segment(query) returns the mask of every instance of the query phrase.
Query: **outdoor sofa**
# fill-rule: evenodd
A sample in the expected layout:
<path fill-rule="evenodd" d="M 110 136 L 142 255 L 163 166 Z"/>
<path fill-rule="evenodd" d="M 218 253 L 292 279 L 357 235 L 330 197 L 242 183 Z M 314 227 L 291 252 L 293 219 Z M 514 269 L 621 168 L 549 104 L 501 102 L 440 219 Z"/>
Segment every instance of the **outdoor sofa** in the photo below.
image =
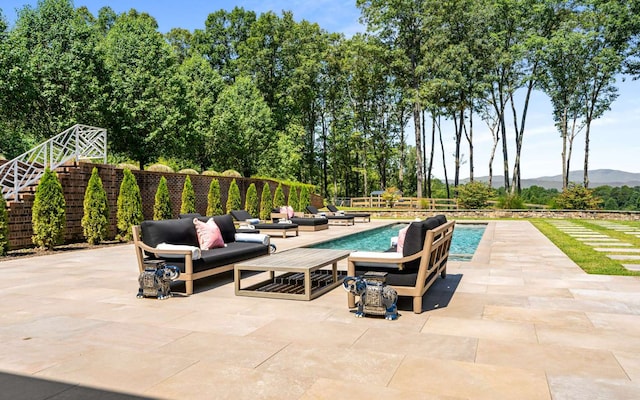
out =
<path fill-rule="evenodd" d="M 422 297 L 439 276 L 446 278 L 446 266 L 453 233 L 456 221 L 447 221 L 445 215 L 439 215 L 420 221 L 414 221 L 408 227 L 400 252 L 393 248 L 385 252 L 371 252 L 359 251 L 351 253 L 348 259 L 348 276 L 360 276 L 369 271 L 386 273 L 386 283 L 394 288 L 400 296 L 413 296 L 413 313 L 422 313 Z M 355 296 L 348 294 L 348 306 L 351 308 L 355 307 Z"/>
<path fill-rule="evenodd" d="M 140 272 L 144 271 L 146 262 L 160 260 L 165 261 L 167 265 L 177 266 L 181 272 L 179 280 L 184 280 L 187 295 L 193 294 L 193 281 L 202 278 L 233 270 L 234 263 L 265 255 L 270 254 L 270 241 L 269 236 L 260 234 L 249 234 L 237 233 L 232 217 L 228 215 L 210 217 L 195 217 L 204 223 L 211 217 L 219 229 L 225 246 L 206 250 L 201 250 L 197 232 L 192 218 L 161 220 L 150 220 L 144 221 L 138 226 L 132 226 L 134 246 Z"/>

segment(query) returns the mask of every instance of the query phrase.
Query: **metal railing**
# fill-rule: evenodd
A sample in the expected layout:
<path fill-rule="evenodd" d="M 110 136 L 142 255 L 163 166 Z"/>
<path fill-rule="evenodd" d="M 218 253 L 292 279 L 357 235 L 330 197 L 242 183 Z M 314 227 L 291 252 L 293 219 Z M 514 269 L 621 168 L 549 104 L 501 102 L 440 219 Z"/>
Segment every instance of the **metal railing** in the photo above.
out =
<path fill-rule="evenodd" d="M 106 164 L 107 150 L 107 133 L 106 129 L 77 124 L 25 153 L 5 163 L 0 166 L 0 187 L 2 191 L 2 196 L 7 200 L 13 199 L 18 202 L 20 192 L 27 187 L 38 182 L 44 173 L 45 168 L 48 167 L 52 170 L 71 160 L 78 162 L 81 158 L 92 159 L 102 159 Z"/>

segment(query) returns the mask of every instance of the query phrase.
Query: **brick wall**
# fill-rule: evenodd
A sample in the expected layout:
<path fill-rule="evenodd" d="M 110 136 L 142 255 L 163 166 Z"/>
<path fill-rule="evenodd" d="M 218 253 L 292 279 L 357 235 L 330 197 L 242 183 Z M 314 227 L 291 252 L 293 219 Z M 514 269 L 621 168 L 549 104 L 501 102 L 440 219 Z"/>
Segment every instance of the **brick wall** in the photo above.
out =
<path fill-rule="evenodd" d="M 109 237 L 114 237 L 116 232 L 117 198 L 124 171 L 110 165 L 79 163 L 62 167 L 57 170 L 58 176 L 63 188 L 66 205 L 66 221 L 65 242 L 84 241 L 81 223 L 83 212 L 84 193 L 94 167 L 97 167 L 107 196 L 110 214 Z M 180 210 L 183 185 L 186 178 L 186 174 L 132 170 L 141 192 L 144 219 L 152 219 L 155 195 L 160 178 L 166 176 L 174 218 L 177 218 Z M 31 210 L 34 198 L 34 194 L 24 194 L 21 202 L 8 201 L 9 213 L 9 240 L 11 249 L 18 249 L 32 246 Z M 210 184 L 213 179 L 218 179 L 221 191 L 221 200 L 223 207 L 226 203 L 229 185 L 234 178 L 218 176 L 189 175 L 196 195 L 196 212 L 206 215 L 208 193 Z M 248 178 L 235 178 L 240 190 L 243 205 L 246 191 L 250 183 L 256 183 L 259 199 L 265 181 L 269 183 L 272 195 L 279 183 L 272 181 L 266 181 Z M 322 207 L 324 201 L 320 196 L 311 195 L 311 203 L 317 207 Z M 288 197 L 289 187 L 283 185 L 284 194 Z"/>

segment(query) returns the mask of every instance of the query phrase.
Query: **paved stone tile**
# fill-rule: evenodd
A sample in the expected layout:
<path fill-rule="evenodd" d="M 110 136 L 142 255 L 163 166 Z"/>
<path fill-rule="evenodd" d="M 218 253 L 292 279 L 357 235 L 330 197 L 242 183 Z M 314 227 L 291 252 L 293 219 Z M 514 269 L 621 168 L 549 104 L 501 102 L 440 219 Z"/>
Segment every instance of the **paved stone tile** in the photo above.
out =
<path fill-rule="evenodd" d="M 640 264 L 630 264 L 626 263 L 628 264 L 622 264 L 624 268 L 625 268 L 631 271 L 640 271 Z"/>
<path fill-rule="evenodd" d="M 544 371 L 548 374 L 562 374 L 570 370 L 573 376 L 591 377 L 595 379 L 628 379 L 626 374 L 612 353 L 608 351 L 575 347 L 533 344 L 526 344 L 482 339 L 479 341 L 476 362 L 480 363 L 511 367 L 536 371 Z"/>
<path fill-rule="evenodd" d="M 602 252 L 607 252 L 626 253 L 640 253 L 640 248 L 594 248 L 595 251 Z"/>
<path fill-rule="evenodd" d="M 297 399 L 382 397 L 404 399 L 490 399 L 639 398 L 637 389 L 640 378 L 640 298 L 640 277 L 587 275 L 527 221 L 491 221 L 472 262 L 449 262 L 447 279 L 437 281 L 424 297 L 424 313 L 411 312 L 411 298 L 400 298 L 400 317 L 396 322 L 375 318 L 355 318 L 346 305 L 346 294 L 340 287 L 310 302 L 235 297 L 231 273 L 197 281 L 194 296 L 182 296 L 183 285 L 175 284 L 176 296 L 167 300 L 137 299 L 137 264 L 131 243 L 81 252 L 57 253 L 46 257 L 0 261 L 0 368 L 10 374 L 44 378 L 53 390 L 59 383 L 101 388 L 115 399 L 121 393 L 167 399 Z M 352 227 L 334 227 L 322 232 L 303 232 L 298 238 L 274 239 L 280 251 L 390 223 L 377 221 Z M 608 238 L 583 239 L 602 249 L 616 242 Z"/>
<path fill-rule="evenodd" d="M 569 375 L 559 374 L 561 375 L 548 375 L 550 389 L 554 399 L 565 400 L 605 399 L 628 400 L 634 400 L 640 398 L 640 385 L 626 380 L 593 379 L 592 377 L 580 377 Z"/>
<path fill-rule="evenodd" d="M 606 256 L 614 260 L 640 260 L 640 255 L 608 255 Z"/>
<path fill-rule="evenodd" d="M 483 320 L 471 320 L 459 318 L 432 316 L 426 323 L 422 331 L 424 333 L 441 334 L 477 338 L 492 338 L 502 340 L 509 340 L 518 342 L 533 343 L 537 342 L 536 334 L 533 324 Z"/>
<path fill-rule="evenodd" d="M 551 398 L 546 378 L 543 372 L 516 368 L 475 363 L 409 356 L 405 359 L 389 384 L 390 387 L 400 389 L 410 387 L 423 393 L 427 399 L 431 393 L 473 399 L 489 399 L 493 400 L 502 399 L 534 399 L 539 400 Z"/>

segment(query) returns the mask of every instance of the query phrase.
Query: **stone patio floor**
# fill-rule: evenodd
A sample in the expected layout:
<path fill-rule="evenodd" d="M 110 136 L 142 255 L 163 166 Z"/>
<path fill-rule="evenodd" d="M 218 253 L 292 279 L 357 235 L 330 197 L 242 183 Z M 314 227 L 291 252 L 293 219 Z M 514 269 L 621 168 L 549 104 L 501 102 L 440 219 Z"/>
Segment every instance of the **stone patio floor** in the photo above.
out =
<path fill-rule="evenodd" d="M 411 299 L 400 299 L 400 319 L 358 318 L 346 307 L 346 293 L 340 287 L 310 302 L 234 296 L 232 273 L 196 282 L 194 296 L 176 296 L 166 300 L 136 299 L 138 273 L 132 244 L 0 262 L 0 398 L 17 399 L 307 399 L 636 399 L 640 398 L 640 277 L 587 275 L 527 221 L 491 221 L 472 262 L 448 262 L 448 276 L 426 292 L 422 314 L 410 312 Z M 324 232 L 302 232 L 298 238 L 273 238 L 280 251 L 390 222 L 376 221 L 351 227 L 333 226 Z"/>

